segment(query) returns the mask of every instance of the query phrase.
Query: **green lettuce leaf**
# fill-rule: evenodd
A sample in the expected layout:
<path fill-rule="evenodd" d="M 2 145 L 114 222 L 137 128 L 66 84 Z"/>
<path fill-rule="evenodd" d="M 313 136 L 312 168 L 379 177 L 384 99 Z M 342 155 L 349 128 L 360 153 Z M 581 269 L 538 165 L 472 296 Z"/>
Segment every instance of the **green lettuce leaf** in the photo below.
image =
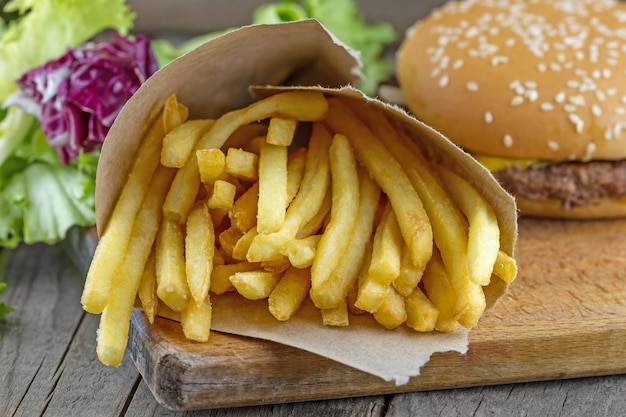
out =
<path fill-rule="evenodd" d="M 370 96 L 375 95 L 380 82 L 386 80 L 392 73 L 392 59 L 384 57 L 385 48 L 396 39 L 396 34 L 392 25 L 384 22 L 370 25 L 366 21 L 355 0 L 302 0 L 298 2 L 291 0 L 283 0 L 282 2 L 266 4 L 259 7 L 255 12 L 253 18 L 253 23 L 273 23 L 298 20 L 306 18 L 315 18 L 321 23 L 346 45 L 359 52 L 364 79 L 357 87 Z"/>
<path fill-rule="evenodd" d="M 6 315 L 11 312 L 15 310 L 2 302 L 0 302 L 0 320 L 5 318 Z M 4 291 L 6 287 L 6 283 L 2 282 L 0 282 L 0 293 Z"/>
<path fill-rule="evenodd" d="M 69 229 L 74 226 L 89 227 L 95 225 L 95 173 L 99 154 L 95 152 L 82 155 L 68 165 L 63 165 L 53 149 L 48 145 L 42 132 L 35 123 L 29 136 L 0 167 L 0 243 L 2 247 L 15 247 L 23 241 L 28 244 L 39 242 L 54 244 L 64 239 Z"/>

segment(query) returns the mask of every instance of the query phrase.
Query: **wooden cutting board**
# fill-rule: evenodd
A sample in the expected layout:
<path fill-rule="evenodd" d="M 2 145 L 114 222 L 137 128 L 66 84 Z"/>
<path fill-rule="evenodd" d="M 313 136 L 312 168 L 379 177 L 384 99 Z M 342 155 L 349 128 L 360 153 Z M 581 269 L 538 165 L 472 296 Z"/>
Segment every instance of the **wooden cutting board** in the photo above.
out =
<path fill-rule="evenodd" d="M 435 354 L 423 368 L 420 376 L 413 378 L 406 386 L 400 386 L 308 352 L 271 342 L 214 332 L 208 345 L 186 341 L 177 322 L 159 318 L 152 327 L 139 310 L 133 313 L 129 344 L 131 356 L 157 400 L 169 408 L 183 410 L 240 406 L 449 388 L 626 373 L 626 220 L 590 221 L 565 221 L 521 219 L 516 257 L 519 268 L 518 278 L 493 309 L 488 311 L 469 335 L 469 351 L 464 356 L 454 352 Z"/>

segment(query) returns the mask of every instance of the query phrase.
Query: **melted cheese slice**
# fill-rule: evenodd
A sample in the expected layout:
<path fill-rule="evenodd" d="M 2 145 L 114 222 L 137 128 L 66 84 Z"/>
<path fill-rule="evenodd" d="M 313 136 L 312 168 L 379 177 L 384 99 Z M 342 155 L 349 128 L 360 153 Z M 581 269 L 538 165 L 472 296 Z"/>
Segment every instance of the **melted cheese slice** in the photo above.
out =
<path fill-rule="evenodd" d="M 516 166 L 523 169 L 533 165 L 538 165 L 550 163 L 550 161 L 543 160 L 539 159 L 516 159 L 474 155 L 475 159 L 484 166 L 492 172 L 499 171 L 512 166 Z"/>

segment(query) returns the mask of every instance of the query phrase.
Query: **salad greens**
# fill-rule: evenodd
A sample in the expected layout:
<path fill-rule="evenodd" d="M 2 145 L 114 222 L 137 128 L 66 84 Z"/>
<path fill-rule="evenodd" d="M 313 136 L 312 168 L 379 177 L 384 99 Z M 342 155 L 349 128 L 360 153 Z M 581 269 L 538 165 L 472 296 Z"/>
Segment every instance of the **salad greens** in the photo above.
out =
<path fill-rule="evenodd" d="M 95 220 L 93 197 L 88 195 L 95 187 L 96 154 L 90 157 L 81 157 L 67 165 L 63 164 L 50 145 L 46 143 L 38 120 L 16 105 L 8 105 L 0 114 L 0 247 L 14 247 L 22 241 L 29 243 L 40 242 L 53 243 L 63 239 L 71 225 L 92 226 Z M 62 55 L 67 49 L 81 45 L 106 29 L 112 29 L 123 34 L 129 33 L 135 16 L 123 0 L 95 0 L 88 2 L 80 0 L 12 0 L 5 5 L 3 12 L 15 12 L 19 17 L 2 28 L 0 40 L 0 103 L 4 103 L 18 88 L 16 82 L 24 73 Z"/>

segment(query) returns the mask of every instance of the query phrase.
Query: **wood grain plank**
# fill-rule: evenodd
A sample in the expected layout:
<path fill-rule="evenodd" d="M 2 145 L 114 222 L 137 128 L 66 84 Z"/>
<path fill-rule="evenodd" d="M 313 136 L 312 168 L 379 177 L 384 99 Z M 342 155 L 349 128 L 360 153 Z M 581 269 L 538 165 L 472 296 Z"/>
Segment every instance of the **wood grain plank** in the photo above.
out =
<path fill-rule="evenodd" d="M 59 252 L 58 248 L 41 245 L 20 247 L 9 254 L 6 265 L 7 289 L 4 295 L 5 302 L 16 309 L 0 325 L 0 415 L 23 416 L 39 415 L 44 411 L 59 376 L 58 370 L 65 357 L 69 345 L 82 317 L 82 309 L 79 302 L 82 285 L 78 271 L 68 266 L 66 260 Z"/>
<path fill-rule="evenodd" d="M 440 417 L 473 416 L 495 416 L 500 415 L 513 416 L 591 416 L 622 417 L 626 406 L 626 376 L 622 375 L 582 378 L 541 383 L 508 384 L 504 385 L 401 394 L 394 396 L 390 402 L 386 417 L 401 417 L 409 415 L 415 417 L 428 417 L 436 415 Z"/>
<path fill-rule="evenodd" d="M 207 345 L 185 341 L 178 324 L 165 319 L 158 320 L 156 326 L 148 326 L 140 313 L 134 313 L 131 330 L 131 354 L 151 390 L 160 402 L 176 409 L 225 407 L 451 388 L 626 373 L 626 280 L 626 220 L 583 222 L 521 219 L 517 256 L 521 274 L 507 293 L 470 334 L 469 351 L 464 355 L 453 353 L 435 354 L 422 370 L 422 375 L 399 387 L 348 367 L 303 351 L 264 341 L 216 333 Z"/>
<path fill-rule="evenodd" d="M 57 382 L 45 412 L 46 416 L 89 416 L 114 416 L 123 415 L 139 383 L 141 378 L 131 359 L 127 356 L 118 368 L 106 366 L 99 362 L 96 353 L 96 332 L 99 321 L 99 316 L 86 314 L 75 334 L 64 361 L 59 368 Z"/>
<path fill-rule="evenodd" d="M 386 410 L 385 398 L 381 396 L 350 398 L 321 401 L 312 401 L 293 403 L 229 408 L 186 411 L 173 411 L 158 404 L 146 383 L 142 381 L 124 415 L 126 417 L 246 417 L 250 416 L 261 417 L 291 417 L 295 416 L 302 417 L 384 417 Z"/>

